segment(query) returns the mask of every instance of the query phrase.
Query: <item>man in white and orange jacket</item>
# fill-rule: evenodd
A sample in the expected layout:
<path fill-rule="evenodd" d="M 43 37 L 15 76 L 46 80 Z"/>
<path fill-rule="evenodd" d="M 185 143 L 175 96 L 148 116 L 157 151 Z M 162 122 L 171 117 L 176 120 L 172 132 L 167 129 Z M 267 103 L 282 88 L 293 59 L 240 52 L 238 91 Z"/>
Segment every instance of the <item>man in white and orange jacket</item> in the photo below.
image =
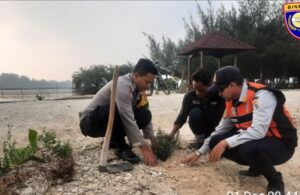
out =
<path fill-rule="evenodd" d="M 216 161 L 223 157 L 234 161 L 239 164 L 249 166 L 249 171 L 240 171 L 240 174 L 247 176 L 255 176 L 262 175 L 268 180 L 267 192 L 277 192 L 284 195 L 284 185 L 281 173 L 276 171 L 274 165 L 282 164 L 288 160 L 293 156 L 297 142 L 297 133 L 290 115 L 284 106 L 285 98 L 282 92 L 278 90 L 269 88 L 261 84 L 249 82 L 245 82 L 238 68 L 230 66 L 226 66 L 216 71 L 213 85 L 207 90 L 212 91 L 218 90 L 220 95 L 226 100 L 226 108 L 222 119 L 211 136 L 206 139 L 204 145 L 192 155 L 182 161 L 189 164 L 194 162 L 203 155 L 209 152 L 209 160 Z"/>

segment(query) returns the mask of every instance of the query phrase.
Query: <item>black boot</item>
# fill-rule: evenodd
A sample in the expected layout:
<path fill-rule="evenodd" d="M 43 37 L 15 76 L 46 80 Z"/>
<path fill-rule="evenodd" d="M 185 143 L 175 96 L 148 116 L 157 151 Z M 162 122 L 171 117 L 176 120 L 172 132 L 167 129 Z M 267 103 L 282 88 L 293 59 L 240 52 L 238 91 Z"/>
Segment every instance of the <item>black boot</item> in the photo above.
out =
<path fill-rule="evenodd" d="M 284 187 L 284 183 L 282 178 L 282 174 L 279 172 L 278 171 L 276 175 L 271 178 L 268 179 L 268 184 L 267 189 L 268 195 L 271 191 L 273 195 L 274 194 L 278 194 L 279 195 L 280 192 L 280 195 L 284 195 L 285 194 Z"/>
<path fill-rule="evenodd" d="M 248 167 L 250 168 L 247 170 L 243 170 L 239 171 L 239 175 L 244 176 L 253 177 L 257 177 L 262 174 L 258 173 L 260 172 L 258 171 L 252 167 Z"/>
<path fill-rule="evenodd" d="M 125 145 L 121 147 L 116 147 L 115 150 L 115 154 L 118 158 L 129 162 L 133 164 L 135 164 L 139 162 L 140 162 L 140 158 L 131 150 L 130 146 L 126 144 L 127 145 Z"/>

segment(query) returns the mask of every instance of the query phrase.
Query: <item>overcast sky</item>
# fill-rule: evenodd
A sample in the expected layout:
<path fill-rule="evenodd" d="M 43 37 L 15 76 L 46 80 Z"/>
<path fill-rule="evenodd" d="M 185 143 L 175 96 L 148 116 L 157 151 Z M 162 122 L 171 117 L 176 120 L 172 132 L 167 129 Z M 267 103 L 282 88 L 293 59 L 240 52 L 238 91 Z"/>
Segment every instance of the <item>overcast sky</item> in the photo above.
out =
<path fill-rule="evenodd" d="M 76 71 L 81 67 L 88 67 L 93 64 L 122 64 L 128 61 L 135 63 L 141 56 L 148 56 L 147 43 L 147 38 L 141 33 L 144 32 L 154 35 L 159 42 L 163 35 L 169 37 L 176 42 L 185 36 L 183 18 L 188 19 L 190 15 L 196 16 L 196 1 L 31 1 L 10 1 L 6 2 L 0 1 L 0 73 L 14 73 L 36 79 L 56 80 L 60 81 L 65 80 L 71 80 L 72 73 Z M 225 0 L 223 3 L 227 8 L 234 2 Z M 200 3 L 204 10 L 206 9 L 207 1 L 201 1 Z M 213 1 L 214 5 L 218 6 L 222 1 Z"/>

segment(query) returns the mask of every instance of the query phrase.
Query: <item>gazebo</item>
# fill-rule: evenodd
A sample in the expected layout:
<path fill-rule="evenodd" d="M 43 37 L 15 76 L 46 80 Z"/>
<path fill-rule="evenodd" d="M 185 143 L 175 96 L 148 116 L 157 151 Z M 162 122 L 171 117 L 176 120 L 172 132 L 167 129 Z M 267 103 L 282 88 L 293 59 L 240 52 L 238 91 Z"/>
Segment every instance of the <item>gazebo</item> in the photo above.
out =
<path fill-rule="evenodd" d="M 253 46 L 234 38 L 219 32 L 213 32 L 205 35 L 190 45 L 182 49 L 178 54 L 179 55 L 187 56 L 188 58 L 188 82 L 190 79 L 190 66 L 191 58 L 195 56 L 200 56 L 200 66 L 202 69 L 203 65 L 203 56 L 205 55 L 209 55 L 213 56 L 218 59 L 218 68 L 220 68 L 222 64 L 222 58 L 227 55 L 234 55 L 234 66 L 237 66 L 237 55 L 235 54 L 245 51 L 250 50 L 254 50 L 255 48 Z"/>

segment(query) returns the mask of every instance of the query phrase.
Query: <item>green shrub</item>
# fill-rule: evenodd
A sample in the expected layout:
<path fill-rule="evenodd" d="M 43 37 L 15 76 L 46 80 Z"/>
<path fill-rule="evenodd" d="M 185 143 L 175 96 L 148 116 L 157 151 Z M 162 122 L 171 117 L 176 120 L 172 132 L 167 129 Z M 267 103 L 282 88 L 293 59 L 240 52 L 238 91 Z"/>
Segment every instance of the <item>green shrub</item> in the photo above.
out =
<path fill-rule="evenodd" d="M 171 90 L 176 90 L 177 83 L 176 80 L 175 80 L 171 78 L 167 78 L 169 79 L 165 79 L 166 84 L 168 89 Z"/>
<path fill-rule="evenodd" d="M 53 132 L 43 132 L 43 134 L 38 137 L 38 140 L 41 142 L 42 146 L 48 149 L 52 149 L 56 143 L 56 134 Z"/>
<path fill-rule="evenodd" d="M 44 96 L 39 95 L 41 94 L 36 94 L 36 99 L 40 101 L 44 99 Z"/>
<path fill-rule="evenodd" d="M 12 136 L 10 130 L 9 128 L 7 138 L 3 143 L 3 157 L 0 157 L 0 174 L 1 176 L 5 174 L 12 168 L 29 160 L 32 159 L 33 156 L 38 146 L 34 143 L 37 143 L 37 137 L 33 136 L 37 133 L 35 131 L 30 129 L 29 132 L 28 137 L 30 141 L 30 145 L 26 146 L 27 147 L 16 148 L 16 142 L 11 140 Z"/>
<path fill-rule="evenodd" d="M 55 146 L 54 144 L 53 151 L 56 155 L 57 153 L 57 156 L 64 158 L 66 158 L 70 156 L 71 156 L 72 152 L 72 149 L 69 143 L 61 143 L 59 140 Z"/>
<path fill-rule="evenodd" d="M 179 135 L 178 132 L 175 139 L 170 138 L 169 135 L 163 132 L 159 129 L 157 134 L 155 138 L 155 142 L 156 142 L 153 146 L 152 144 L 152 149 L 153 151 L 159 159 L 163 161 L 167 160 L 178 146 Z"/>
<path fill-rule="evenodd" d="M 53 132 L 44 132 L 40 137 L 39 135 L 39 140 L 41 141 L 43 146 L 48 149 L 52 151 L 58 156 L 64 158 L 71 156 L 72 152 L 72 149 L 69 143 L 63 143 L 59 140 L 56 140 L 56 134 Z"/>
<path fill-rule="evenodd" d="M 11 140 L 12 136 L 9 128 L 7 138 L 3 143 L 3 157 L 0 156 L 0 176 L 3 176 L 16 166 L 21 164 L 29 160 L 36 160 L 35 154 L 38 149 L 39 141 L 43 148 L 45 148 L 51 151 L 59 157 L 66 158 L 72 156 L 72 149 L 69 143 L 63 143 L 59 140 L 56 140 L 56 136 L 55 133 L 44 132 L 39 137 L 37 132 L 33 129 L 29 129 L 28 138 L 29 144 L 25 147 L 16 148 L 16 142 Z"/>

